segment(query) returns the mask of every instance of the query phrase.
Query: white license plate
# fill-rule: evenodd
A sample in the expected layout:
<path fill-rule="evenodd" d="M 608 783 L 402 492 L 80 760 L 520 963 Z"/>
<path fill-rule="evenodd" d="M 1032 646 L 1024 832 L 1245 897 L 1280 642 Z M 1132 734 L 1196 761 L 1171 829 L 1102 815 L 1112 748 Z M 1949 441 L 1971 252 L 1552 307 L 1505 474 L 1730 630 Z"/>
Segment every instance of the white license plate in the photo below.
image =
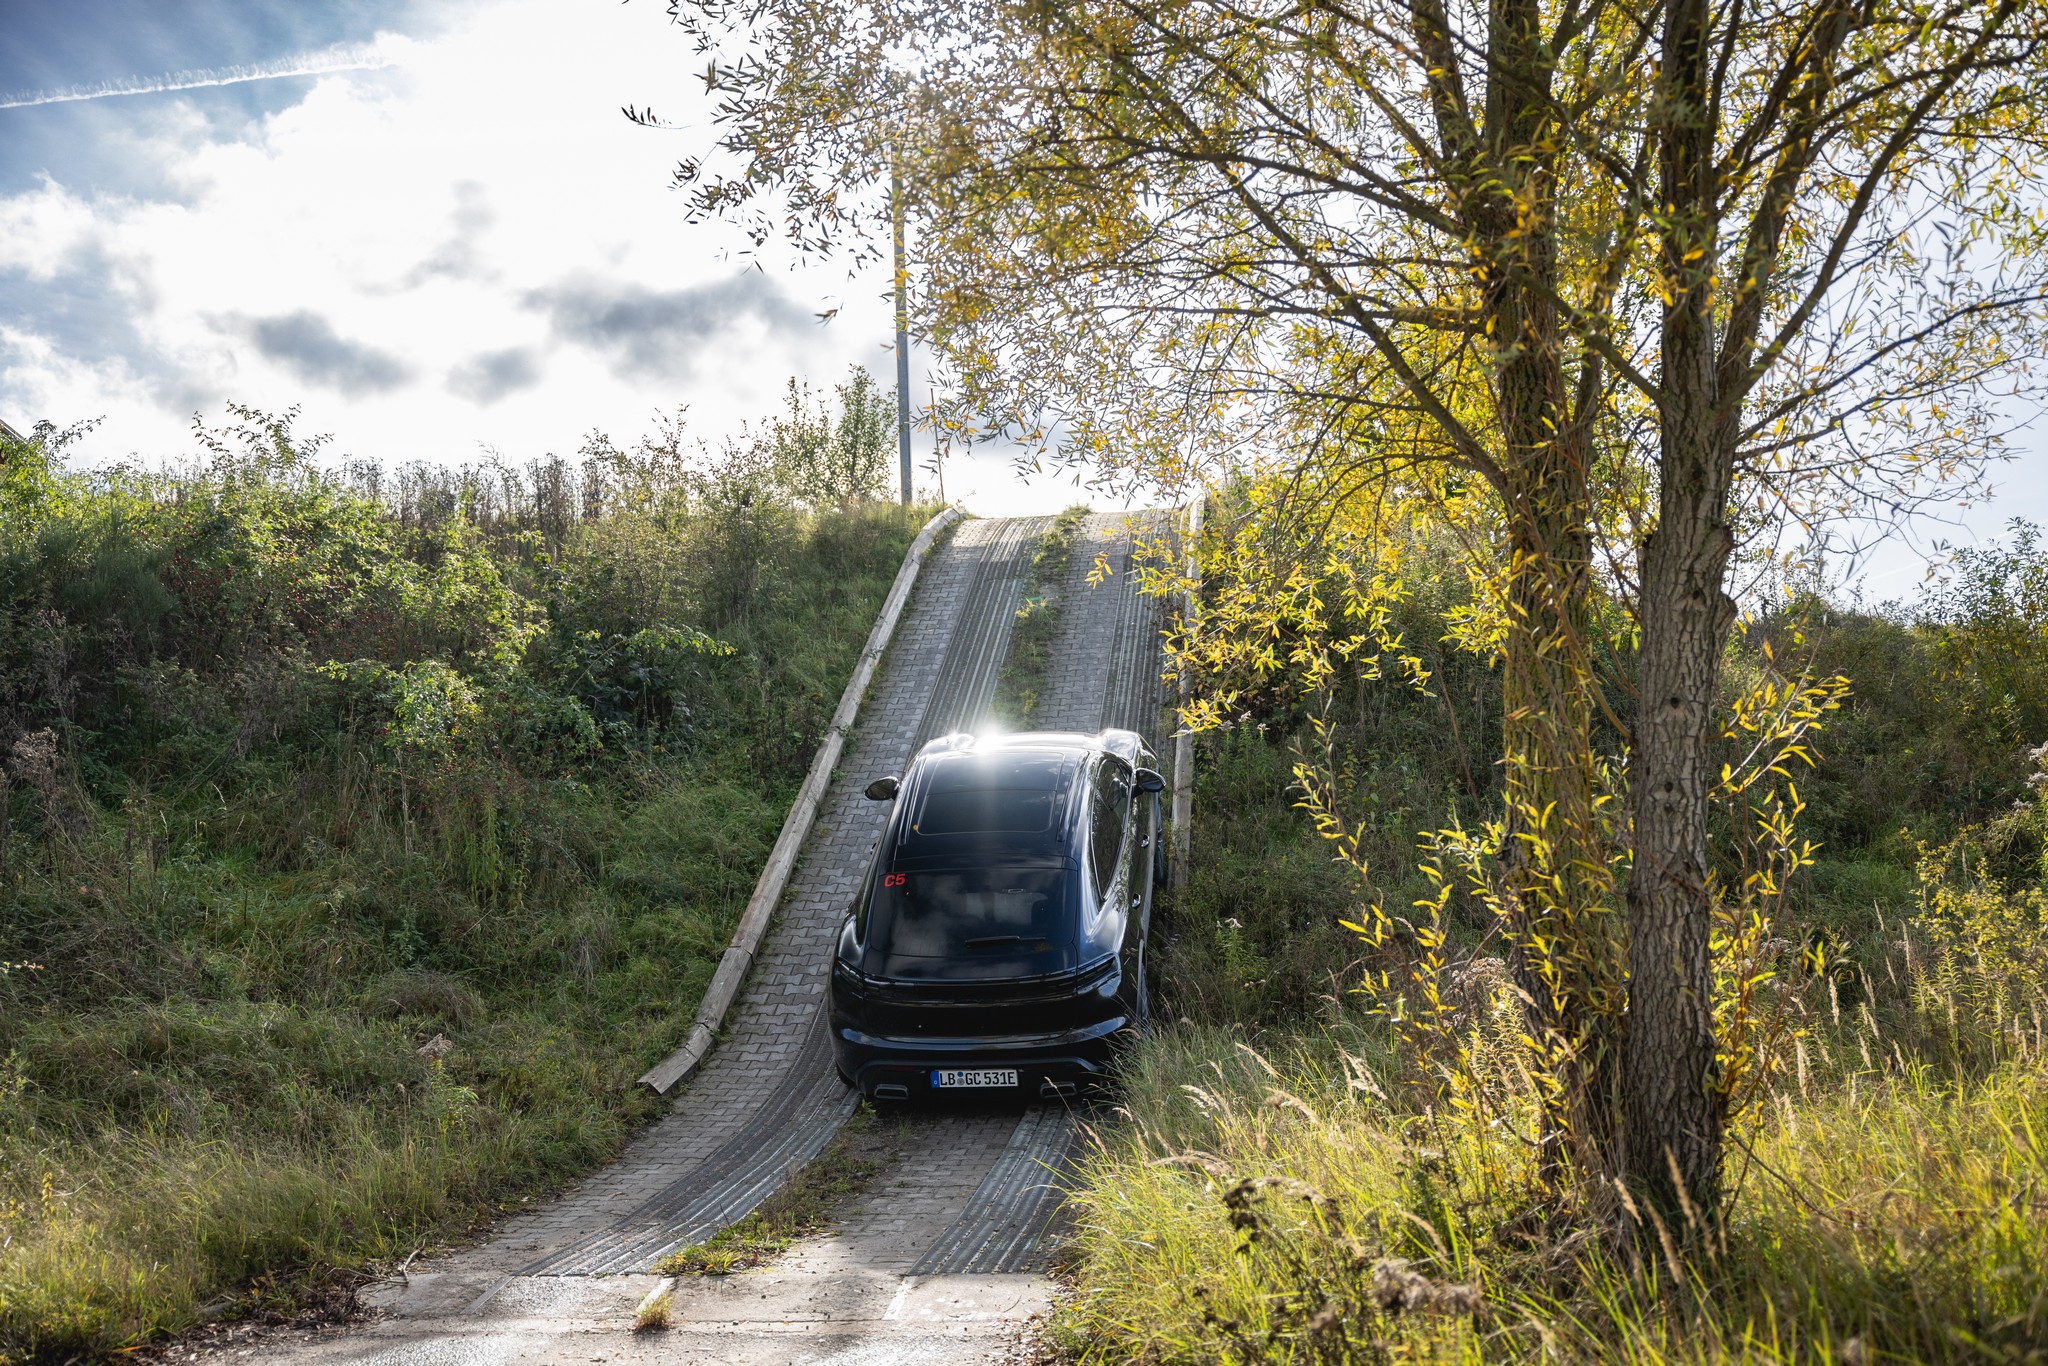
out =
<path fill-rule="evenodd" d="M 933 1088 L 981 1088 L 1014 1087 L 1019 1083 L 1016 1069 L 952 1069 L 931 1071 L 931 1084 Z"/>

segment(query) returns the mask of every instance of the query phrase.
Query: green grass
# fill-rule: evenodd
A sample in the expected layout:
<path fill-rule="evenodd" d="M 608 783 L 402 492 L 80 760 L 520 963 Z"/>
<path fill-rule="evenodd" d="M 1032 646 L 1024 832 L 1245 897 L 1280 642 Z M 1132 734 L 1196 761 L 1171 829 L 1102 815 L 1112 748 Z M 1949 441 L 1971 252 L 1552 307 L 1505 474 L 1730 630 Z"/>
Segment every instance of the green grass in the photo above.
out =
<path fill-rule="evenodd" d="M 1377 884 L 1368 891 L 1334 861 L 1292 804 L 1291 757 L 1280 731 L 1246 727 L 1200 740 L 1193 872 L 1161 922 L 1159 989 L 1171 1024 L 1135 1046 L 1114 1120 L 1098 1126 L 1077 1187 L 1070 1285 L 1048 1334 L 1059 1357 L 1088 1362 L 2016 1362 L 2048 1359 L 2048 895 L 2040 887 L 2048 804 L 2020 802 L 1939 857 L 1922 858 L 1908 835 L 1823 857 L 1802 874 L 1775 930 L 1782 944 L 1773 961 L 1791 1032 L 1773 1052 L 1770 1082 L 1734 1129 L 1726 1226 L 1703 1257 L 1681 1266 L 1653 1241 L 1640 1262 L 1600 1235 L 1600 1219 L 1557 1214 L 1532 1163 L 1539 1106 L 1515 1057 L 1520 1018 L 1511 994 L 1483 1003 L 1464 1026 L 1483 1112 L 1445 1093 L 1435 1059 L 1408 1054 L 1355 991 L 1366 955 L 1337 922 L 1366 894 L 1397 908 L 1418 894 L 1400 832 L 1434 823 L 1423 794 L 1453 766 L 1444 753 L 1414 753 L 1409 772 L 1357 763 L 1347 771 Z M 1467 908 L 1452 905 L 1450 957 L 1499 952 Z"/>
<path fill-rule="evenodd" d="M 551 530 L 514 519 L 420 529 L 394 509 L 300 471 L 258 468 L 171 499 L 74 478 L 40 525 L 0 517 L 0 700 L 18 741 L 0 795 L 0 1060 L 0 1360 L 96 1360 L 213 1318 L 305 1306 L 352 1276 L 453 1240 L 607 1159 L 657 1107 L 632 1079 L 680 1041 L 923 511 L 876 506 L 811 514 L 763 498 L 736 513 L 618 511 Z M 660 628 L 701 624 L 724 648 L 676 652 Z M 272 596 L 229 612 L 209 593 L 255 581 Z M 120 590 L 88 603 L 73 590 L 81 561 Z M 213 561 L 251 555 L 261 571 L 216 577 Z M 59 639 L 65 675 L 26 667 Z M 116 515 L 134 550 L 106 551 Z"/>
<path fill-rule="evenodd" d="M 1708 1264 L 1675 1278 L 1661 1259 L 1631 1268 L 1591 1241 L 1565 1245 L 1533 1233 L 1519 1218 L 1527 1152 L 1508 1135 L 1385 1100 L 1393 1068 L 1368 1031 L 1340 1030 L 1253 1052 L 1229 1031 L 1179 1029 L 1147 1043 L 1125 1098 L 1129 1125 L 1106 1131 L 1084 1168 L 1078 1200 L 1073 1294 L 1064 1301 L 1052 1337 L 1065 1353 L 1085 1361 L 1207 1362 L 1388 1360 L 1717 1362 L 2034 1360 L 2048 1341 L 2048 1054 L 2034 1035 L 1987 1069 L 1947 1073 L 1876 1047 L 1873 1066 L 1785 1087 L 1746 1131 L 1726 1233 Z M 1440 1287 L 1477 1286 L 1483 1313 L 1403 1312 L 1385 1303 L 1392 1274 L 1404 1270 Z"/>
<path fill-rule="evenodd" d="M 1190 881 L 1164 909 L 1157 958 L 1163 1016 L 1256 1026 L 1325 1018 L 1350 983 L 1357 954 L 1357 939 L 1339 925 L 1353 905 L 1354 889 L 1345 871 L 1290 805 L 1291 755 L 1249 728 L 1205 739 L 1196 765 L 1195 827 Z"/>
<path fill-rule="evenodd" d="M 1064 607 L 1062 590 L 1081 525 L 1090 509 L 1078 505 L 1062 512 L 1042 536 L 1035 548 L 1024 591 L 1023 604 L 1017 611 L 991 705 L 992 716 L 1016 730 L 1031 729 L 1052 662 L 1052 653 Z"/>
<path fill-rule="evenodd" d="M 670 1253 L 656 1268 L 664 1275 L 723 1275 L 760 1266 L 776 1257 L 797 1239 L 824 1230 L 846 1203 L 867 1190 L 877 1175 L 894 1160 L 900 1151 L 901 1124 L 886 1124 L 864 1107 L 840 1129 L 816 1158 L 797 1171 L 749 1215 L 703 1242 Z"/>

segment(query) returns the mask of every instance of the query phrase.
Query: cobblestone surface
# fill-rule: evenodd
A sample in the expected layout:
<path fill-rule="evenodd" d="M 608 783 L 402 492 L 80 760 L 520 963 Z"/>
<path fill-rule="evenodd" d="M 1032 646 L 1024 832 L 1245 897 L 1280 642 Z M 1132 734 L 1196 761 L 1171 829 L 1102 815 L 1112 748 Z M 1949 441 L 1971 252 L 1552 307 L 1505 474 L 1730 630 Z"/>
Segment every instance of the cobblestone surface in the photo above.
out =
<path fill-rule="evenodd" d="M 1095 514 L 1083 523 L 1063 587 L 1063 606 L 1038 720 L 1042 728 L 1092 732 L 1112 726 L 1137 730 L 1156 746 L 1166 695 L 1158 676 L 1161 615 L 1155 602 L 1138 593 L 1130 558 L 1136 541 L 1162 531 L 1164 514 Z M 1076 1135 L 1075 1118 L 1064 1107 L 1048 1105 L 1027 1110 L 956 1219 L 932 1239 L 914 1271 L 921 1276 L 1003 1273 L 1044 1269 L 1059 1225 L 1060 1184 Z M 1088 584 L 1100 554 L 1106 556 L 1111 575 L 1095 585 Z"/>
<path fill-rule="evenodd" d="M 935 735 L 980 724 L 991 698 L 1029 558 L 1050 518 L 966 522 L 931 557 L 860 717 L 754 971 L 723 1039 L 663 1117 L 611 1164 L 544 1209 L 508 1222 L 492 1241 L 385 1284 L 369 1297 L 385 1317 L 366 1332 L 291 1334 L 270 1344 L 264 1358 L 419 1366 L 429 1363 L 549 1362 L 631 1356 L 644 1361 L 953 1363 L 1011 1357 L 1020 1332 L 1047 1304 L 1043 1277 L 996 1273 L 1039 1265 L 1043 1231 L 1060 1203 L 1052 1181 L 1075 1131 L 1060 1107 L 905 1115 L 905 1153 L 828 1236 L 803 1242 L 772 1272 L 679 1286 L 677 1331 L 657 1341 L 623 1334 L 636 1299 L 661 1283 L 643 1273 L 667 1248 L 738 1217 L 773 1187 L 783 1169 L 816 1151 L 852 1107 L 852 1093 L 831 1074 L 820 1021 L 828 952 L 886 813 L 859 793 L 872 776 L 900 771 L 918 744 Z M 1157 613 L 1131 591 L 1123 517 L 1092 515 L 1078 541 L 1041 725 L 1090 732 L 1110 723 L 1158 734 Z M 1097 551 L 1108 546 L 1115 576 L 1101 588 L 1085 584 Z"/>
<path fill-rule="evenodd" d="M 1004 1147 L 949 1227 L 929 1244 L 912 1271 L 917 1275 L 1006 1273 L 1044 1269 L 1056 1230 L 1055 1217 L 1064 1199 L 1059 1185 L 1077 1128 L 1075 1118 L 1063 1105 L 1034 1106 L 1011 1130 Z"/>
<path fill-rule="evenodd" d="M 745 1144 L 787 1084 L 811 1090 L 819 1074 L 792 1075 L 822 1005 L 827 955 L 886 812 L 859 792 L 871 777 L 900 769 L 930 728 L 985 709 L 995 670 L 956 648 L 961 635 L 973 635 L 999 660 L 1025 560 L 1044 519 L 966 522 L 926 561 L 913 599 L 859 718 L 838 777 L 832 784 L 746 990 L 729 1020 L 727 1035 L 681 1092 L 671 1113 L 640 1135 L 622 1157 L 543 1210 L 511 1221 L 493 1242 L 453 1258 L 455 1271 L 578 1271 L 579 1263 L 550 1266 L 579 1245 L 602 1239 L 645 1241 L 646 1230 L 620 1227 L 676 1186 L 687 1184 L 709 1159 L 737 1141 Z M 687 1224 L 690 1210 L 648 1209 L 649 1216 Z"/>
<path fill-rule="evenodd" d="M 1082 526 L 1063 589 L 1063 607 L 1038 721 L 1044 728 L 1092 732 L 1111 726 L 1137 730 L 1156 746 L 1165 694 L 1158 678 L 1159 614 L 1157 603 L 1138 594 L 1131 568 L 1132 551 L 1139 539 L 1158 534 L 1164 514 L 1091 513 Z M 1093 587 L 1087 582 L 1100 554 L 1106 556 L 1111 576 Z"/>
<path fill-rule="evenodd" d="M 975 730 L 985 723 L 1021 597 L 1029 562 L 1040 538 L 1051 525 L 1051 518 L 1019 518 L 995 524 L 988 559 L 960 612 L 958 625 L 916 736 L 916 745 L 956 730 Z"/>
<path fill-rule="evenodd" d="M 905 1146 L 901 1160 L 879 1178 L 870 1191 L 843 1214 L 833 1231 L 818 1242 L 817 1256 L 856 1261 L 872 1269 L 898 1275 L 910 1273 L 938 1235 L 958 1221 L 992 1165 L 1020 1125 L 1015 1106 L 986 1113 L 907 1116 L 904 1125 Z"/>

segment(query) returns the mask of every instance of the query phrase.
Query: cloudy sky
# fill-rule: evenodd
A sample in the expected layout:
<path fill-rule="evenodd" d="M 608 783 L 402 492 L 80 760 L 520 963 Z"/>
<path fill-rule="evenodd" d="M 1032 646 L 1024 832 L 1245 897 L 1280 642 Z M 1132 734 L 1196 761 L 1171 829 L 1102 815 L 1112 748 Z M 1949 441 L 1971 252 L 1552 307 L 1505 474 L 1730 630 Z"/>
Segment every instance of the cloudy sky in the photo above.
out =
<path fill-rule="evenodd" d="M 653 414 L 687 404 L 695 432 L 714 439 L 773 408 L 789 376 L 827 387 L 856 363 L 893 382 L 886 276 L 765 259 L 754 269 L 729 229 L 688 224 L 669 171 L 707 136 L 692 76 L 697 61 L 654 0 L 3 0 L 0 6 L 0 415 L 15 425 L 106 417 L 83 451 L 89 459 L 191 455 L 190 419 L 233 400 L 273 409 L 303 405 L 307 430 L 335 433 L 339 453 L 388 461 L 473 459 L 485 444 L 514 460 L 574 451 L 593 427 L 626 444 L 650 428 Z M 1909 591 L 1925 571 L 1927 547 L 1992 537 L 2015 514 L 2048 520 L 2040 437 L 2022 433 L 1996 499 L 1951 524 L 1925 523 L 1864 567 L 1866 590 L 1880 598 Z M 947 492 L 983 512 L 1052 510 L 1075 500 L 1072 484 L 1043 479 L 1020 484 L 1003 455 L 947 463 Z M 621 104 L 652 105 L 682 130 L 640 130 L 618 113 Z M 913 356 L 913 401 L 922 401 L 924 361 Z"/>
<path fill-rule="evenodd" d="M 88 459 L 186 457 L 194 411 L 217 417 L 224 401 L 304 409 L 306 429 L 335 433 L 339 452 L 388 461 L 473 459 L 485 444 L 514 459 L 574 450 L 593 427 L 627 443 L 650 428 L 653 413 L 688 404 L 692 430 L 713 439 L 772 409 L 791 375 L 825 388 L 859 363 L 894 384 L 886 274 L 743 258 L 744 240 L 720 226 L 691 226 L 669 181 L 674 162 L 703 140 L 690 51 L 656 0 L 0 0 L 7 41 L 0 45 L 0 415 L 16 426 L 106 417 L 84 449 Z M 1042 480 L 1020 487 L 1002 455 L 947 465 L 947 492 L 990 510 L 1060 508 L 1076 498 L 1072 484 Z M 628 101 L 692 126 L 676 132 L 636 129 L 618 111 Z M 913 402 L 923 402 L 924 362 L 913 356 Z"/>

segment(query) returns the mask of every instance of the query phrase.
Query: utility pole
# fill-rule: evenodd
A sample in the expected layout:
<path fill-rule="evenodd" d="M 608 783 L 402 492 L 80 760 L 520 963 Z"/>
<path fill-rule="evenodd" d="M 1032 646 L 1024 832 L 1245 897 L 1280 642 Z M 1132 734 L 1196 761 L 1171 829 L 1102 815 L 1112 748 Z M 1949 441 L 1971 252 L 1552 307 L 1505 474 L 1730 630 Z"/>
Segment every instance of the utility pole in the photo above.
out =
<path fill-rule="evenodd" d="M 938 484 L 939 498 L 942 504 L 946 502 L 943 468 L 943 448 L 936 406 L 936 398 L 935 389 L 928 390 L 930 405 L 928 410 L 932 418 L 934 447 L 934 469 Z"/>
<path fill-rule="evenodd" d="M 1193 765 L 1193 736 L 1178 716 L 1174 739 L 1169 848 L 1169 886 L 1177 891 L 1186 886 L 1191 854 Z M 1192 628 L 1199 609 L 1200 582 L 1197 555 L 1207 494 L 1206 485 L 1197 480 L 1193 499 L 1189 506 L 1183 545 L 1187 577 L 1190 585 L 1183 604 L 1183 621 Z M 1185 707 L 1193 689 L 1184 663 L 1179 669 L 1179 700 Z"/>
<path fill-rule="evenodd" d="M 895 306 L 897 381 L 901 501 L 906 507 L 912 502 L 912 471 L 910 409 L 908 396 L 909 374 L 909 355 L 907 301 L 907 267 L 905 259 L 905 219 L 900 173 L 892 167 L 891 196 Z"/>

